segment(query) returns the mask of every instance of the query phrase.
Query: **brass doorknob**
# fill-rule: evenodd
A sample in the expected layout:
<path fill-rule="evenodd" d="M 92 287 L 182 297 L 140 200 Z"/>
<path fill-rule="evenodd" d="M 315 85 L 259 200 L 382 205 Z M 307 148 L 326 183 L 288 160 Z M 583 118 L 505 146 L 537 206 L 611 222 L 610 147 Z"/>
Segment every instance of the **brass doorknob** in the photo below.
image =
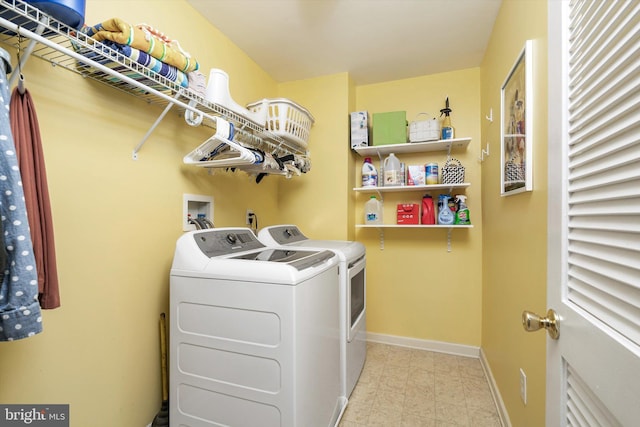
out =
<path fill-rule="evenodd" d="M 553 309 L 549 309 L 547 313 L 547 317 L 542 317 L 530 311 L 523 311 L 522 316 L 522 323 L 525 330 L 531 332 L 545 328 L 551 338 L 557 340 L 560 334 L 559 327 L 559 317 Z"/>

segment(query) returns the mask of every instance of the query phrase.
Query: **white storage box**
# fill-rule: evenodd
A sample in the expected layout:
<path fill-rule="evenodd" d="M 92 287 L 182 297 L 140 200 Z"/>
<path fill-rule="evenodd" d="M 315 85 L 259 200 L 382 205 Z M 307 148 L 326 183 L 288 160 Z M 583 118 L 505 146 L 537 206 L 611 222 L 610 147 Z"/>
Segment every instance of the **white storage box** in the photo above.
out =
<path fill-rule="evenodd" d="M 350 128 L 351 132 L 350 137 L 350 144 L 351 148 L 364 147 L 369 145 L 368 132 L 368 111 L 360 111 L 358 112 L 350 112 Z"/>
<path fill-rule="evenodd" d="M 418 142 L 438 140 L 440 139 L 440 122 L 435 118 L 424 120 L 417 120 L 422 115 L 431 116 L 427 113 L 420 113 L 416 116 L 416 120 L 410 123 L 409 130 L 409 142 Z"/>
<path fill-rule="evenodd" d="M 285 98 L 278 98 L 276 99 L 267 99 L 268 106 L 267 111 L 267 117 L 265 126 L 266 130 L 286 140 L 297 144 L 302 147 L 306 148 L 309 136 L 310 129 L 315 120 L 309 111 L 290 100 Z M 247 105 L 248 111 L 257 111 L 263 106 L 262 101 Z"/>

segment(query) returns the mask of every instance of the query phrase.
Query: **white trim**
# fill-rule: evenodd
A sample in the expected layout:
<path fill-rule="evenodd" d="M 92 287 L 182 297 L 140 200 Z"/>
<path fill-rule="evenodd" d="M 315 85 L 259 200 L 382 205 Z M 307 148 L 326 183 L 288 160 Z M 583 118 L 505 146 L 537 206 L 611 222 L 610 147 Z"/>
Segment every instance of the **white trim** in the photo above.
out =
<path fill-rule="evenodd" d="M 564 288 L 561 283 L 567 276 L 566 266 L 568 253 L 567 244 L 568 227 L 567 222 L 568 214 L 564 198 L 567 192 L 568 155 L 566 151 L 568 147 L 568 90 L 569 86 L 568 77 L 569 3 L 558 1 L 548 1 L 548 40 L 556 40 L 548 45 L 548 138 L 547 147 L 548 163 L 547 167 L 548 182 L 554 185 L 548 185 L 547 210 L 547 277 L 546 281 L 547 307 L 556 310 L 562 318 L 564 310 L 562 293 Z M 546 426 L 560 425 L 561 420 L 566 420 L 566 381 L 562 350 L 558 341 L 546 339 L 545 416 Z"/>
<path fill-rule="evenodd" d="M 479 358 L 480 347 L 436 341 L 382 334 L 367 332 L 366 336 L 368 341 L 372 342 L 419 349 L 462 356 Z"/>
<path fill-rule="evenodd" d="M 489 363 L 483 350 L 480 347 L 480 361 L 489 385 L 492 396 L 497 409 L 501 424 L 504 427 L 512 427 L 506 407 L 499 391 L 496 381 L 492 374 Z"/>

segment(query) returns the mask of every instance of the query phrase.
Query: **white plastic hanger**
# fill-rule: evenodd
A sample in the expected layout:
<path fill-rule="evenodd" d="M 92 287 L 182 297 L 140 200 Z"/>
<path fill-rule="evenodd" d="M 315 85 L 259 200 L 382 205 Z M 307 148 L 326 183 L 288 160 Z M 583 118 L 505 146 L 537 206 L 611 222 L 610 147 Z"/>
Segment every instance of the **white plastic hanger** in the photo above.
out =
<path fill-rule="evenodd" d="M 216 117 L 216 133 L 182 159 L 184 163 L 206 167 L 230 167 L 255 164 L 257 160 L 256 156 L 252 151 L 233 141 L 232 141 L 234 132 L 232 124 L 222 118 Z M 222 158 L 216 159 L 217 155 L 224 155 Z"/>

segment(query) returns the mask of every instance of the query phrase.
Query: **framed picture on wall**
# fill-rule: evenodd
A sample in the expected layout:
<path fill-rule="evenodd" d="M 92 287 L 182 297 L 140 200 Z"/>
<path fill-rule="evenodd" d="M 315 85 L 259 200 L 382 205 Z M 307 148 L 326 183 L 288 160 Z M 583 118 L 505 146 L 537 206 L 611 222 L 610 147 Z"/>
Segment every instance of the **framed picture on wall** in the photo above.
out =
<path fill-rule="evenodd" d="M 533 160 L 532 151 L 532 106 L 533 100 L 532 77 L 532 41 L 528 40 L 508 74 L 501 89 L 501 195 L 506 196 L 533 190 L 532 173 Z"/>

